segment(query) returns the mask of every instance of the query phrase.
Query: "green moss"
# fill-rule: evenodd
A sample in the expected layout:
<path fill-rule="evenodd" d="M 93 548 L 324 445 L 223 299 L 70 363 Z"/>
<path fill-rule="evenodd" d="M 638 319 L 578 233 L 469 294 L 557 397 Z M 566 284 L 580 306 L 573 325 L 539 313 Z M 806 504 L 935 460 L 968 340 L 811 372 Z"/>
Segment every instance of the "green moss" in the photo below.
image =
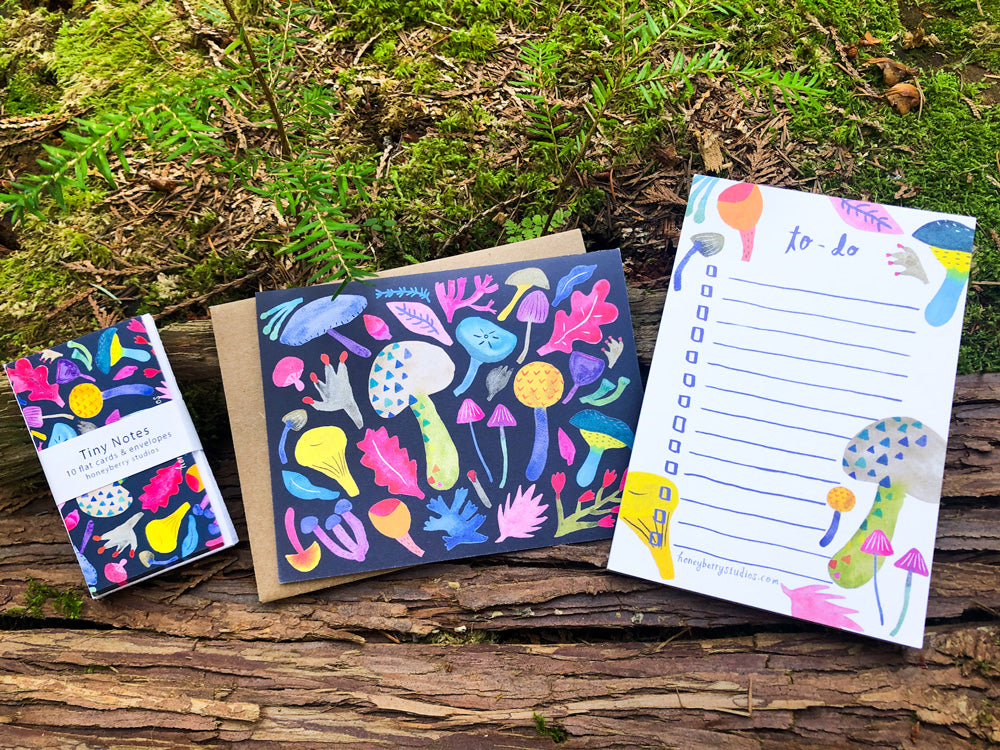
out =
<path fill-rule="evenodd" d="M 117 2 L 98 0 L 84 17 L 65 24 L 60 29 L 53 50 L 52 66 L 64 91 L 64 101 L 76 105 L 93 105 L 112 108 L 119 103 L 128 102 L 191 76 L 203 66 L 202 58 L 190 45 L 190 33 L 168 0 L 154 0 L 146 4 L 132 0 Z"/>
<path fill-rule="evenodd" d="M 569 738 L 569 734 L 565 728 L 558 724 L 547 720 L 541 715 L 537 713 L 533 713 L 533 719 L 535 724 L 535 728 L 539 735 L 550 738 L 556 744 L 563 743 Z"/>
<path fill-rule="evenodd" d="M 41 583 L 29 578 L 24 596 L 25 605 L 21 612 L 24 616 L 40 618 L 43 616 L 43 606 L 51 600 L 54 611 L 68 619 L 78 619 L 82 610 L 83 600 L 79 593 L 73 590 L 61 591 L 53 586 Z"/>

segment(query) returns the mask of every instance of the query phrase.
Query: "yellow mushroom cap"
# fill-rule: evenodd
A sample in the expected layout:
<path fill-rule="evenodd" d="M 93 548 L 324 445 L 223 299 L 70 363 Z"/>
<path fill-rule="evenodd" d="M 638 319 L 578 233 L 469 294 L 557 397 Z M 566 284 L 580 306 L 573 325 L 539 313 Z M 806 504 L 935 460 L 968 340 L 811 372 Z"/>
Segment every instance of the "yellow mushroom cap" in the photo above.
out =
<path fill-rule="evenodd" d="M 97 415 L 103 407 L 103 397 L 99 388 L 91 383 L 83 383 L 74 387 L 69 396 L 68 402 L 71 410 L 78 416 L 82 418 L 89 418 Z"/>
<path fill-rule="evenodd" d="M 854 493 L 846 487 L 838 486 L 829 491 L 826 499 L 829 506 L 834 510 L 840 512 L 847 512 L 854 508 L 856 499 Z"/>

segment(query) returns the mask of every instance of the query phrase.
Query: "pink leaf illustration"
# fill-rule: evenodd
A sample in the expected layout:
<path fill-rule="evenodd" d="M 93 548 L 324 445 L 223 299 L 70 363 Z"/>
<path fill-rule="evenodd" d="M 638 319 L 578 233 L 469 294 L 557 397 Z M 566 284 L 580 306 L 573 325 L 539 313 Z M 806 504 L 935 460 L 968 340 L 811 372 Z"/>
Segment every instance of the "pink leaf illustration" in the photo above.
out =
<path fill-rule="evenodd" d="M 559 428 L 557 434 L 558 445 L 560 456 L 566 461 L 567 465 L 572 465 L 575 456 L 576 450 L 575 446 L 571 439 L 562 428 Z"/>
<path fill-rule="evenodd" d="M 543 496 L 534 494 L 535 485 L 533 484 L 523 491 L 520 485 L 512 502 L 509 493 L 506 501 L 497 510 L 497 518 L 500 535 L 495 543 L 500 543 L 509 538 L 518 538 L 525 539 L 532 538 L 547 517 L 542 514 L 549 506 L 539 504 Z"/>
<path fill-rule="evenodd" d="M 158 470 L 151 478 L 148 484 L 143 487 L 143 492 L 139 498 L 143 509 L 155 512 L 168 504 L 170 498 L 178 492 L 182 478 L 182 459 L 178 458 L 175 462 Z"/>
<path fill-rule="evenodd" d="M 7 368 L 6 372 L 15 393 L 21 393 L 27 390 L 29 401 L 47 400 L 55 402 L 59 407 L 64 406 L 64 402 L 59 394 L 57 383 L 48 383 L 48 367 L 44 365 L 33 367 L 28 359 L 22 358 L 16 361 L 13 368 Z"/>
<path fill-rule="evenodd" d="M 428 305 L 419 302 L 403 301 L 395 301 L 386 303 L 387 307 L 406 329 L 414 333 L 431 337 L 446 345 L 450 345 L 454 342 L 435 312 Z"/>
<path fill-rule="evenodd" d="M 126 378 L 130 376 L 137 371 L 138 367 L 131 365 L 127 365 L 120 368 L 113 376 L 112 380 L 120 380 Z"/>
<path fill-rule="evenodd" d="M 585 295 L 577 290 L 573 292 L 570 299 L 572 311 L 568 314 L 562 310 L 557 310 L 555 315 L 552 335 L 548 343 L 539 348 L 537 352 L 540 356 L 544 356 L 556 350 L 571 353 L 573 341 L 581 340 L 592 344 L 601 342 L 603 335 L 599 326 L 609 324 L 618 318 L 618 308 L 613 304 L 605 301 L 610 289 L 610 281 L 601 278 L 595 284 L 590 294 Z"/>
<path fill-rule="evenodd" d="M 389 436 L 386 428 L 382 427 L 375 431 L 367 429 L 363 440 L 356 444 L 364 453 L 360 463 L 374 471 L 376 483 L 387 488 L 392 494 L 407 494 L 424 500 L 425 495 L 417 485 L 417 462 L 409 458 L 407 450 L 399 446 L 398 436 Z"/>
<path fill-rule="evenodd" d="M 836 211 L 843 221 L 851 227 L 862 231 L 886 234 L 900 234 L 904 231 L 889 214 L 884 206 L 879 204 L 830 196 L 830 199 Z"/>
<path fill-rule="evenodd" d="M 850 619 L 849 615 L 857 614 L 857 610 L 849 609 L 830 600 L 842 599 L 845 597 L 826 592 L 827 586 L 822 584 L 807 585 L 796 589 L 789 589 L 781 584 L 782 591 L 791 599 L 791 616 L 837 628 L 863 632 L 862 627 Z"/>

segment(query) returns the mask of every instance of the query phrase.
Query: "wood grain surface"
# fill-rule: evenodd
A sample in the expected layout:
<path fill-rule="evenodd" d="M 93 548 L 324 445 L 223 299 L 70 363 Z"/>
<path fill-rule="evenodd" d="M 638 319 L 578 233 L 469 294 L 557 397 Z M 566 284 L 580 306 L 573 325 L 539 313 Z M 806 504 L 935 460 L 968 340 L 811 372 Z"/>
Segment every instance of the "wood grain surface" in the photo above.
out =
<path fill-rule="evenodd" d="M 924 648 L 909 649 L 604 572 L 608 543 L 572 545 L 411 569 L 272 604 L 258 602 L 246 543 L 95 603 L 89 598 L 6 382 L 0 391 L 0 747 L 53 748 L 387 747 L 748 748 L 788 747 L 988 748 L 1000 742 L 1000 374 L 958 378 Z M 163 340 L 243 539 L 247 538 L 209 323 L 197 322 L 162 330 Z M 655 288 L 629 290 L 640 356 L 647 367 L 664 294 Z M 33 611 L 23 606 L 40 583 L 84 596 L 80 617 L 69 619 L 49 601 Z M 537 730 L 540 717 L 552 733 Z"/>

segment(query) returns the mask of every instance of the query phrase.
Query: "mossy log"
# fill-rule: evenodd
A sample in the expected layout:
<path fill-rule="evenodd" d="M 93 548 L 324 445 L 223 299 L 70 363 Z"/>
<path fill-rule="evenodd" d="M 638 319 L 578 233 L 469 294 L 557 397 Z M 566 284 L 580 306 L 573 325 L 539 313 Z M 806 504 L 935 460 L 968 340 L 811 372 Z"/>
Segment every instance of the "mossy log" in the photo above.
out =
<path fill-rule="evenodd" d="M 984 748 L 1000 742 L 1000 384 L 1000 374 L 958 378 L 924 649 L 908 649 L 605 572 L 608 543 L 572 545 L 420 567 L 266 605 L 258 602 L 246 543 L 97 602 L 84 597 L 74 620 L 52 595 L 84 591 L 77 563 L 47 492 L 28 488 L 38 466 L 7 387 L 0 395 L 0 488 L 0 685 L 0 745 L 12 747 L 252 747 L 321 746 L 550 747 L 565 736 L 565 747 L 919 747 Z M 246 529 L 221 397 L 213 339 L 207 322 L 166 328 L 162 336 L 243 539 Z M 647 365 L 663 299 L 662 291 L 631 290 L 640 357 Z"/>

